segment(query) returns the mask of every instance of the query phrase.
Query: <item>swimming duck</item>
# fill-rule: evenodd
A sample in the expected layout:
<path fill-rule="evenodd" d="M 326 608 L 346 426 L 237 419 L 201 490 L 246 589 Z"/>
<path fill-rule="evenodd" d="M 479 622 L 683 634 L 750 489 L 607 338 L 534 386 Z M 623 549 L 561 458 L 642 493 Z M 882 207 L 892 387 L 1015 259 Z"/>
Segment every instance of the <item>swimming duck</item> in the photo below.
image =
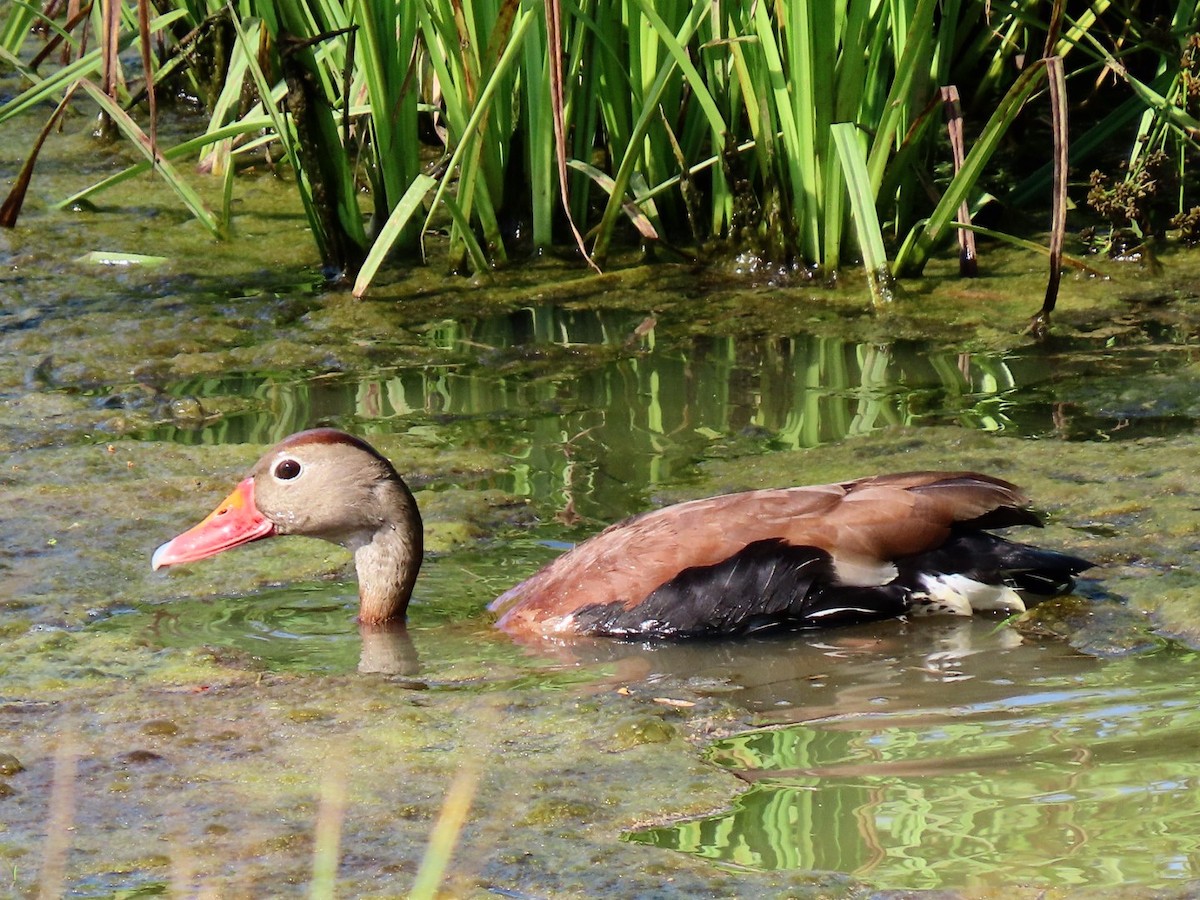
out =
<path fill-rule="evenodd" d="M 1075 575 L 1093 565 L 1085 559 L 996 537 L 989 529 L 1040 524 L 1023 491 L 1009 482 L 979 473 L 926 471 L 874 476 L 832 484 L 748 491 L 679 503 L 623 520 L 573 548 L 492 602 L 500 628 L 517 636 L 552 637 L 591 635 L 633 638 L 717 637 L 774 629 L 825 626 L 907 615 L 1025 610 L 1023 595 L 1048 596 L 1070 591 Z M 391 463 L 364 440 L 334 429 L 320 428 L 293 434 L 268 451 L 222 503 L 200 523 L 157 548 L 151 561 L 154 569 L 199 560 L 262 538 L 293 534 L 322 538 L 353 552 L 360 594 L 359 621 L 369 624 L 403 620 L 423 557 L 423 524 L 414 497 Z"/>

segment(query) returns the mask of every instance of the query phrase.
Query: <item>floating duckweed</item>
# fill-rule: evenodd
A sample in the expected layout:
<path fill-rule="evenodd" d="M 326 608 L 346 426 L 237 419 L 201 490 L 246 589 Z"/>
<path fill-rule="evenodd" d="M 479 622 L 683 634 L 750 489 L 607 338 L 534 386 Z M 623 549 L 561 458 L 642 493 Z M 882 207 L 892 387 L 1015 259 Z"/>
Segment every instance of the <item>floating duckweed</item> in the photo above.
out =
<path fill-rule="evenodd" d="M 24 771 L 24 767 L 17 757 L 9 753 L 0 753 L 0 777 L 8 777 L 18 773 Z"/>
<path fill-rule="evenodd" d="M 329 714 L 322 710 L 311 708 L 296 708 L 286 712 L 286 717 L 289 721 L 300 724 L 325 720 L 330 718 Z"/>
<path fill-rule="evenodd" d="M 543 825 L 569 821 L 586 822 L 595 816 L 597 809 L 595 805 L 587 802 L 557 798 L 547 798 L 534 804 L 523 820 L 524 825 Z"/>
<path fill-rule="evenodd" d="M 676 728 L 653 714 L 624 719 L 616 728 L 613 742 L 616 749 L 622 750 L 645 744 L 666 743 L 676 738 Z"/>
<path fill-rule="evenodd" d="M 1043 602 L 1022 615 L 1014 624 L 1017 631 L 1025 636 L 1063 638 L 1072 646 L 1090 655 L 1100 657 L 1119 657 L 1151 653 L 1165 648 L 1168 642 L 1152 633 L 1147 619 L 1124 605 L 1109 601 L 1098 601 L 1075 595 L 1068 595 Z"/>
<path fill-rule="evenodd" d="M 152 751 L 141 749 L 136 749 L 123 754 L 121 758 L 124 762 L 134 765 L 142 765 L 159 761 L 163 759 L 161 755 Z"/>

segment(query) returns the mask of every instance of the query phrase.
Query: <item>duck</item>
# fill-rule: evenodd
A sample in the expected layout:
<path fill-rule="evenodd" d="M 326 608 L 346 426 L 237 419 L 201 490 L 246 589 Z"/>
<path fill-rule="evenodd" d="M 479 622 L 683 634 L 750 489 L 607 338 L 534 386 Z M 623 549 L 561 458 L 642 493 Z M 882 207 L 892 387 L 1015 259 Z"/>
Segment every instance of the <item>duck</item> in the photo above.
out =
<path fill-rule="evenodd" d="M 850 624 L 895 617 L 1025 611 L 1026 601 L 1066 593 L 1092 562 L 1068 553 L 1020 543 L 992 533 L 995 529 L 1043 524 L 1026 494 L 1009 481 L 971 471 L 918 471 L 865 477 L 836 483 L 744 491 L 677 503 L 625 519 L 581 542 L 490 603 L 500 629 L 514 636 L 556 639 L 584 636 L 632 639 L 710 638 Z M 414 496 L 391 462 L 365 440 L 334 428 L 318 428 L 293 434 L 270 448 L 207 518 L 158 547 L 150 560 L 153 569 L 198 561 L 248 543 L 284 535 L 304 535 L 338 544 L 352 553 L 358 580 L 360 625 L 403 622 L 423 558 L 423 522 Z"/>

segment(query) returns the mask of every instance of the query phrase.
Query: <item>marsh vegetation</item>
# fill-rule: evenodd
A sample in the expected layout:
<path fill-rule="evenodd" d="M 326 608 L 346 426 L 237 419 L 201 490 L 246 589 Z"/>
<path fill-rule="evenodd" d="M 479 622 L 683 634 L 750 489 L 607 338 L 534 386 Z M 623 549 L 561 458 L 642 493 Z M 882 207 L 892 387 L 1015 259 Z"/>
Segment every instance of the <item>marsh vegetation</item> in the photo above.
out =
<path fill-rule="evenodd" d="M 482 273 L 528 254 L 573 246 L 594 266 L 606 266 L 614 246 L 637 241 L 648 253 L 691 256 L 719 241 L 746 255 L 747 267 L 833 276 L 845 262 L 862 261 L 878 303 L 888 299 L 888 274 L 915 276 L 956 231 L 966 272 L 977 264 L 972 229 L 1015 240 L 1050 231 L 1051 271 L 1058 271 L 1068 202 L 1095 210 L 1074 223 L 1096 248 L 1144 254 L 1173 226 L 1188 241 L 1196 231 L 1187 162 L 1195 152 L 1197 61 L 1194 3 L 1178 2 L 1143 20 L 1114 5 L 854 0 L 815 3 L 649 2 L 565 4 L 510 0 L 396 2 L 112 1 L 80 5 L 13 3 L 0 19 L 1 58 L 19 77 L 19 90 L 0 103 L 0 125 L 17 116 L 50 117 L 99 108 L 104 135 L 123 134 L 145 159 L 56 199 L 65 207 L 101 202 L 109 188 L 152 168 L 213 239 L 238 241 L 235 208 L 239 172 L 268 169 L 293 181 L 325 270 L 365 292 L 385 258 L 421 256 L 433 230 L 447 233 L 437 247 L 438 267 Z M 157 138 L 157 114 L 166 106 L 191 108 L 188 125 L 166 142 Z M 32 165 L 11 192 L 3 218 L 15 222 Z M 45 133 L 25 150 L 31 165 Z"/>

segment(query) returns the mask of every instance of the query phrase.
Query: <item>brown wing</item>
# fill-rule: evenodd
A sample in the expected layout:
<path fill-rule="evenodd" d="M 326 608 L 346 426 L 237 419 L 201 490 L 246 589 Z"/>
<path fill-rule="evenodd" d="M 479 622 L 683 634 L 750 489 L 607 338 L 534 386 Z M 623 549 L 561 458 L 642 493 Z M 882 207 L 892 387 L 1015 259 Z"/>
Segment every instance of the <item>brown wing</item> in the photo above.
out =
<path fill-rule="evenodd" d="M 581 607 L 619 602 L 630 608 L 685 569 L 716 565 L 760 540 L 781 540 L 794 547 L 814 547 L 831 554 L 840 581 L 851 584 L 882 584 L 895 575 L 890 560 L 937 547 L 948 538 L 952 524 L 987 520 L 987 527 L 1038 521 L 1024 508 L 1028 499 L 1013 484 L 975 473 L 916 472 L 863 479 L 844 483 L 738 493 L 677 504 L 618 523 L 581 544 L 493 602 L 491 609 L 502 613 L 499 625 L 510 632 L 551 634 L 571 630 L 569 615 Z"/>

